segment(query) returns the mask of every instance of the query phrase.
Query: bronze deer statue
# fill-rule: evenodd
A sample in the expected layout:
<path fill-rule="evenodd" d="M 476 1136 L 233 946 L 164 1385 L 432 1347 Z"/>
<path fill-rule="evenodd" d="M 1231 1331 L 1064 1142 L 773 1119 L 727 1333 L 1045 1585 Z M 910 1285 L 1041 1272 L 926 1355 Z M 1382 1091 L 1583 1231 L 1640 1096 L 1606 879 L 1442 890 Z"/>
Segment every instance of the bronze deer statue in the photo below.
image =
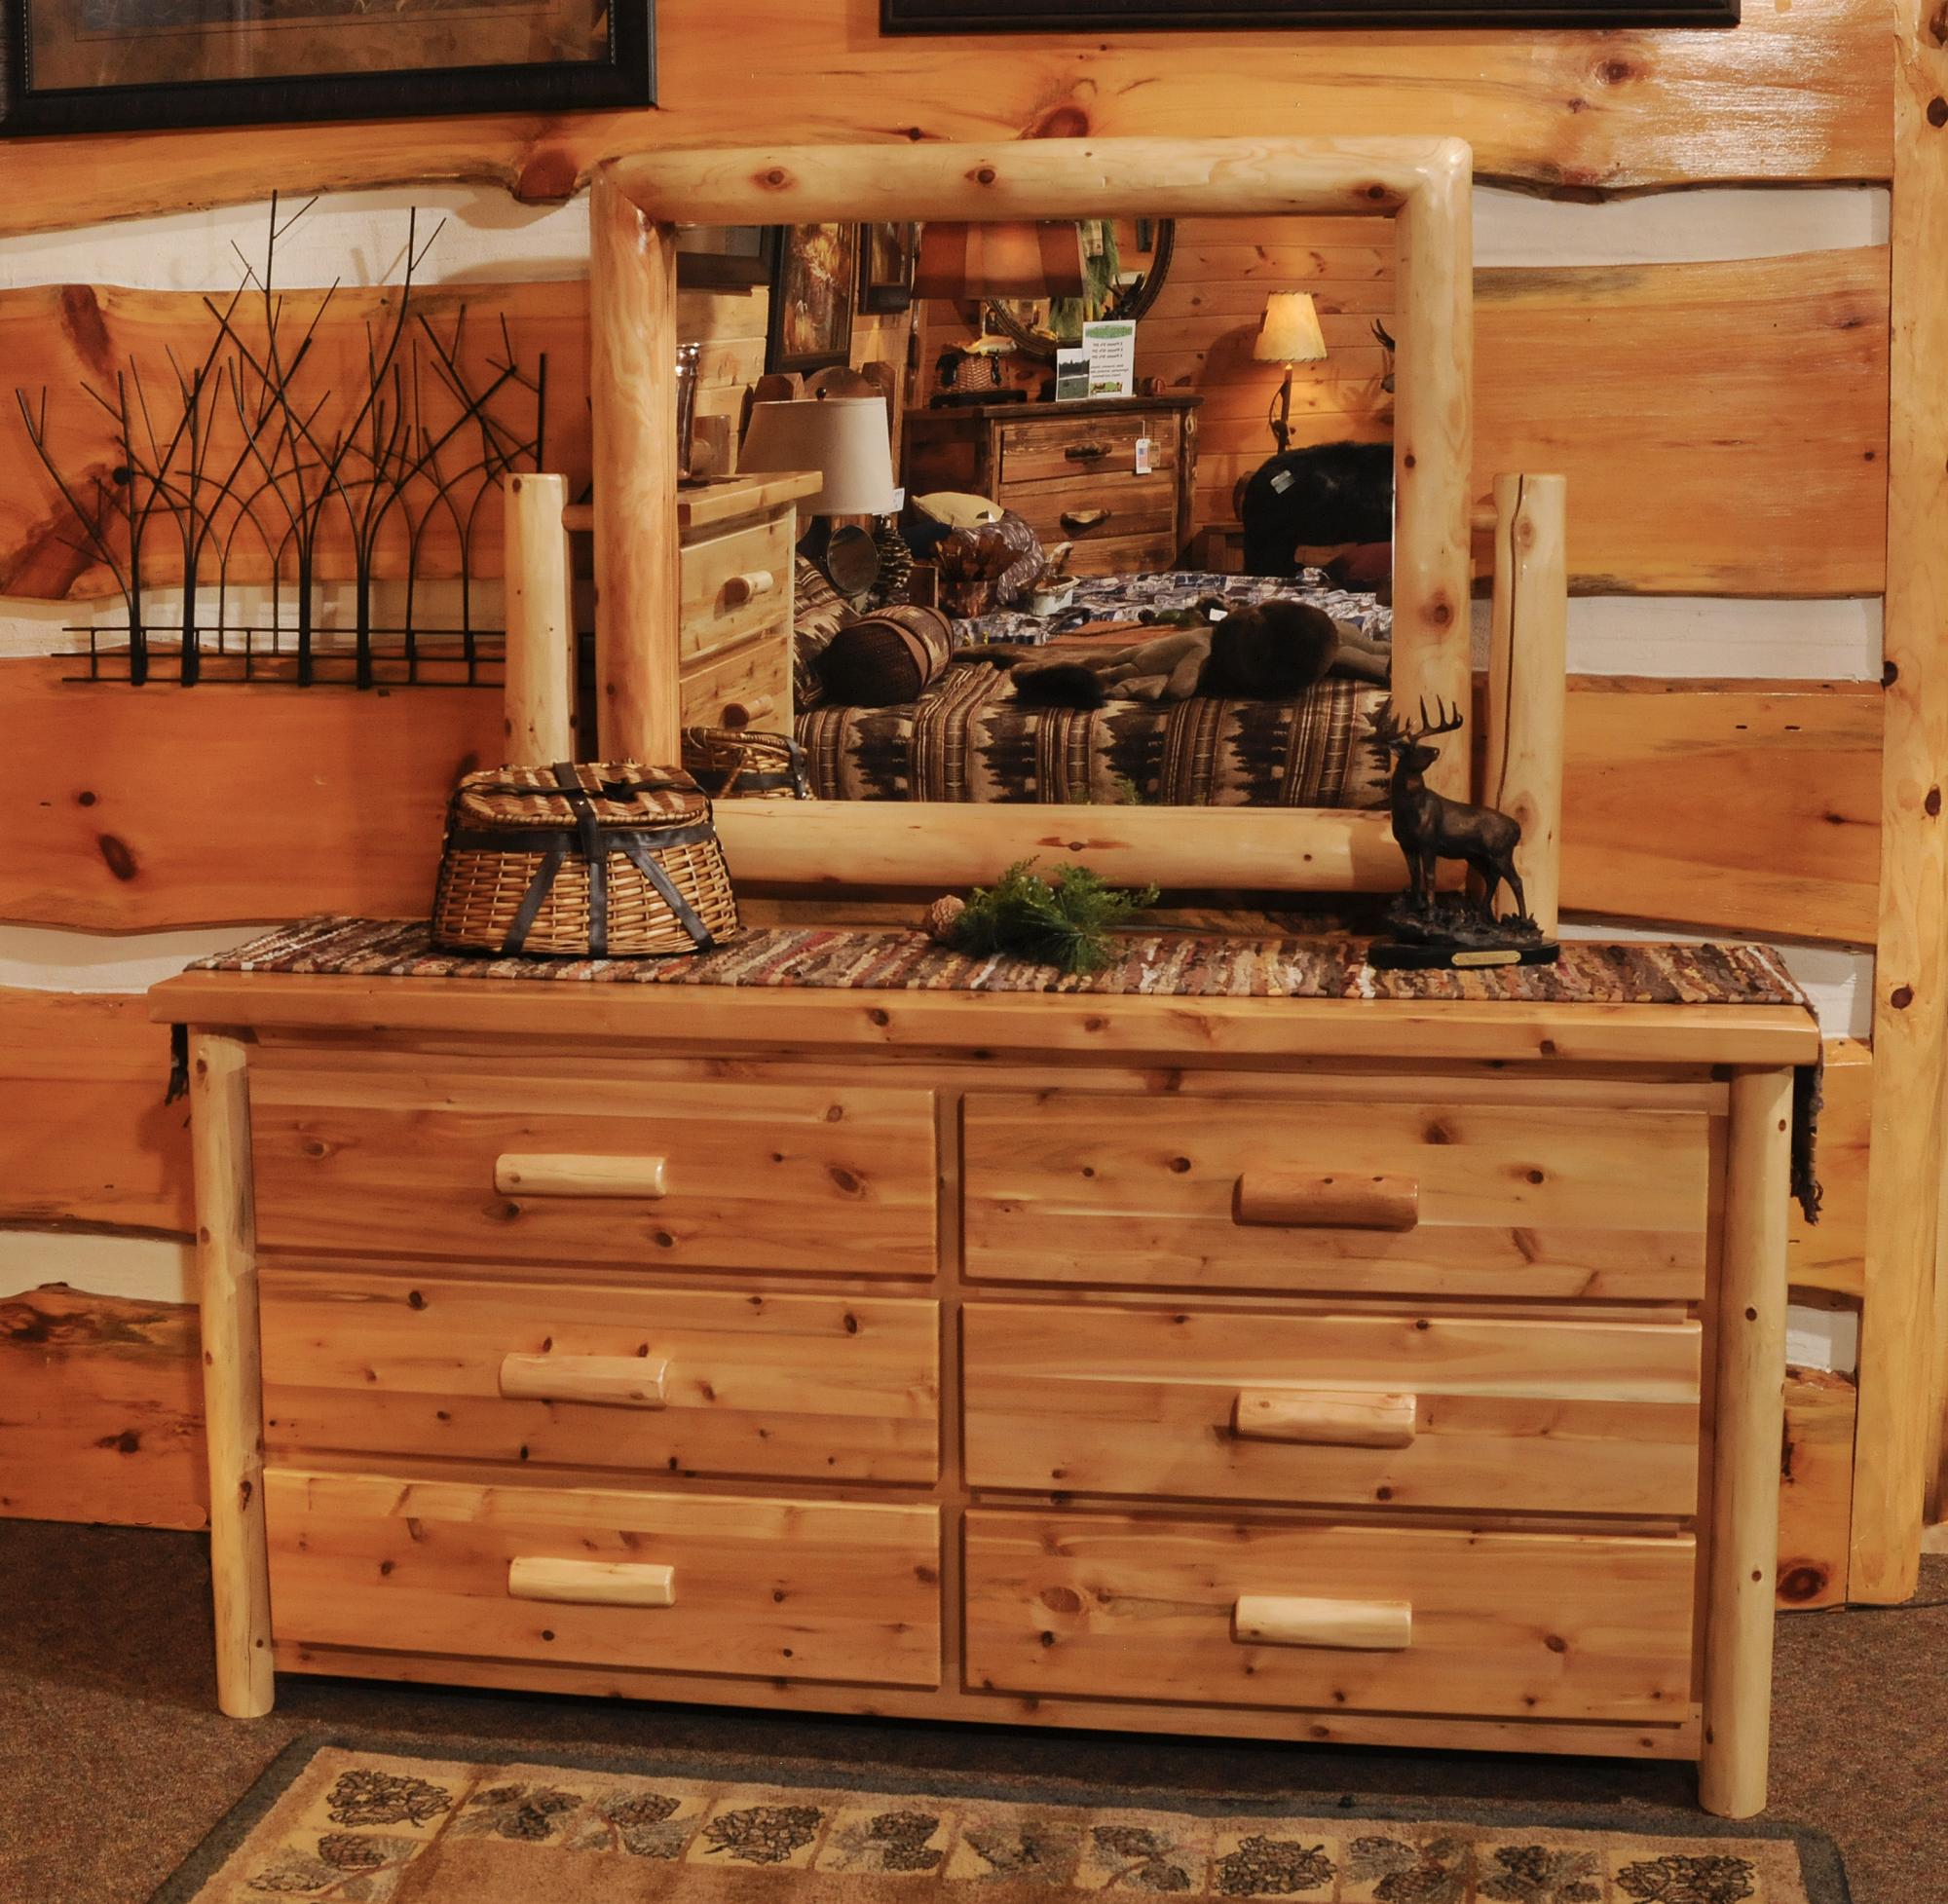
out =
<path fill-rule="evenodd" d="M 1430 723 L 1422 701 L 1418 726 L 1404 726 L 1389 701 L 1370 721 L 1373 742 L 1391 757 L 1389 799 L 1393 834 L 1406 860 L 1413 903 L 1424 910 L 1432 904 L 1438 859 L 1463 860 L 1484 880 L 1483 912 L 1492 920 L 1498 884 L 1508 883 L 1519 918 L 1527 919 L 1522 884 L 1513 860 L 1521 833 L 1519 822 L 1490 807 L 1452 800 L 1425 788 L 1423 772 L 1439 758 L 1440 750 L 1423 744 L 1428 738 L 1460 730 L 1464 715 L 1437 699 L 1436 719 Z"/>

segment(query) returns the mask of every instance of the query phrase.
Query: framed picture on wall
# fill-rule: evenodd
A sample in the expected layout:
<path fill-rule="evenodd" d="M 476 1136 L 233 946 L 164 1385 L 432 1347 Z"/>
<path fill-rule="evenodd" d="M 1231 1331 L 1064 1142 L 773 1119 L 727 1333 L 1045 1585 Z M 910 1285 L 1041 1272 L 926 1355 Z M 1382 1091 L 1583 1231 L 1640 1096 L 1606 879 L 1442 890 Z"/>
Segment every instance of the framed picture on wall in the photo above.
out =
<path fill-rule="evenodd" d="M 897 314 L 911 307 L 918 227 L 912 223 L 866 223 L 861 230 L 860 310 L 869 314 Z"/>
<path fill-rule="evenodd" d="M 655 103 L 653 0 L 0 0 L 0 134 L 102 132 L 346 118 L 634 106 Z"/>
<path fill-rule="evenodd" d="M 774 274 L 781 228 L 773 226 L 680 226 L 676 243 L 678 281 L 681 288 L 719 290 L 753 289 L 769 284 Z"/>
<path fill-rule="evenodd" d="M 850 223 L 818 223 L 783 226 L 772 279 L 767 360 L 768 372 L 807 372 L 848 362 L 850 355 L 860 227 Z"/>
<path fill-rule="evenodd" d="M 1602 28 L 1628 26 L 1737 26 L 1741 0 L 880 0 L 882 31 L 888 34 L 992 32 L 1101 32 L 1108 30 L 1186 30 L 1328 27 L 1370 28 L 1480 26 L 1525 28 Z"/>

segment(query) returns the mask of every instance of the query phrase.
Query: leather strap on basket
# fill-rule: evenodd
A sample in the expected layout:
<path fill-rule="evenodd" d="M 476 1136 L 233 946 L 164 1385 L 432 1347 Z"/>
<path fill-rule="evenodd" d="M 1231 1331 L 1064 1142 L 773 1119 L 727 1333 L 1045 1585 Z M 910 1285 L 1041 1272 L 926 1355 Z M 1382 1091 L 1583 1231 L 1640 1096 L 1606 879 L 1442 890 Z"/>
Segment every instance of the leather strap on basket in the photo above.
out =
<path fill-rule="evenodd" d="M 558 837 L 547 845 L 541 863 L 531 879 L 501 948 L 502 956 L 519 955 L 566 855 L 566 839 Z M 533 841 L 529 840 L 513 850 L 532 849 Z M 504 847 L 487 846 L 485 850 L 510 850 Z"/>
<path fill-rule="evenodd" d="M 700 952 L 715 950 L 714 938 L 694 910 L 679 891 L 655 857 L 654 850 L 640 834 L 631 833 L 619 836 L 615 842 L 652 884 Z M 707 837 L 710 828 L 687 830 L 698 838 Z M 664 837 L 664 843 L 681 843 L 671 837 Z"/>
<path fill-rule="evenodd" d="M 588 919 L 589 956 L 600 958 L 607 955 L 607 848 L 602 839 L 600 824 L 589 796 L 582 787 L 574 764 L 556 763 L 549 768 L 573 810 L 588 883 Z"/>

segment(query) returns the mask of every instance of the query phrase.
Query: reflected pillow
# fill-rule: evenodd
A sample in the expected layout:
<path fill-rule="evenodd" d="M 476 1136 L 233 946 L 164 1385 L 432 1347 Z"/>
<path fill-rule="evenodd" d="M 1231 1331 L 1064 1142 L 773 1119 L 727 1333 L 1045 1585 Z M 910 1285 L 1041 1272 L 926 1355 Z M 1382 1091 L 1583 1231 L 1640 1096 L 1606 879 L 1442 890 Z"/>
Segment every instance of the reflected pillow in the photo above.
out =
<path fill-rule="evenodd" d="M 946 667 L 953 644 L 949 618 L 936 609 L 910 604 L 892 606 L 852 621 L 839 631 L 826 646 L 818 665 L 824 699 L 843 705 L 876 707 L 902 705 L 917 700 L 928 683 Z"/>

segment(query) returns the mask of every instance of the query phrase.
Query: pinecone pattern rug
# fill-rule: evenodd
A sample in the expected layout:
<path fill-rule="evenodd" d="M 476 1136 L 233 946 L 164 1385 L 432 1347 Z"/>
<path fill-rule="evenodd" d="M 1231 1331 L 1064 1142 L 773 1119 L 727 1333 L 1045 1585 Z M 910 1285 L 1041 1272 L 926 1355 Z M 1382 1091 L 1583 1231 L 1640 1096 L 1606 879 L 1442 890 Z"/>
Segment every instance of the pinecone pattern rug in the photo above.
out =
<path fill-rule="evenodd" d="M 818 1782 L 818 1769 L 793 1764 L 786 1783 L 735 1782 L 676 1762 L 526 1758 L 460 1745 L 439 1756 L 407 1756 L 353 1743 L 309 1737 L 287 1748 L 152 1904 L 271 1904 L 278 1899 L 332 1900 L 332 1904 L 1051 1904 L 1107 1892 L 1203 1899 L 1292 1899 L 1303 1904 L 1848 1904 L 1838 1854 L 1820 1835 L 1666 1813 L 1610 1815 L 1309 1796 L 1286 1806 L 1153 1793 L 1045 1792 L 931 1774 L 922 1782 L 882 1775 L 872 1788 Z"/>

